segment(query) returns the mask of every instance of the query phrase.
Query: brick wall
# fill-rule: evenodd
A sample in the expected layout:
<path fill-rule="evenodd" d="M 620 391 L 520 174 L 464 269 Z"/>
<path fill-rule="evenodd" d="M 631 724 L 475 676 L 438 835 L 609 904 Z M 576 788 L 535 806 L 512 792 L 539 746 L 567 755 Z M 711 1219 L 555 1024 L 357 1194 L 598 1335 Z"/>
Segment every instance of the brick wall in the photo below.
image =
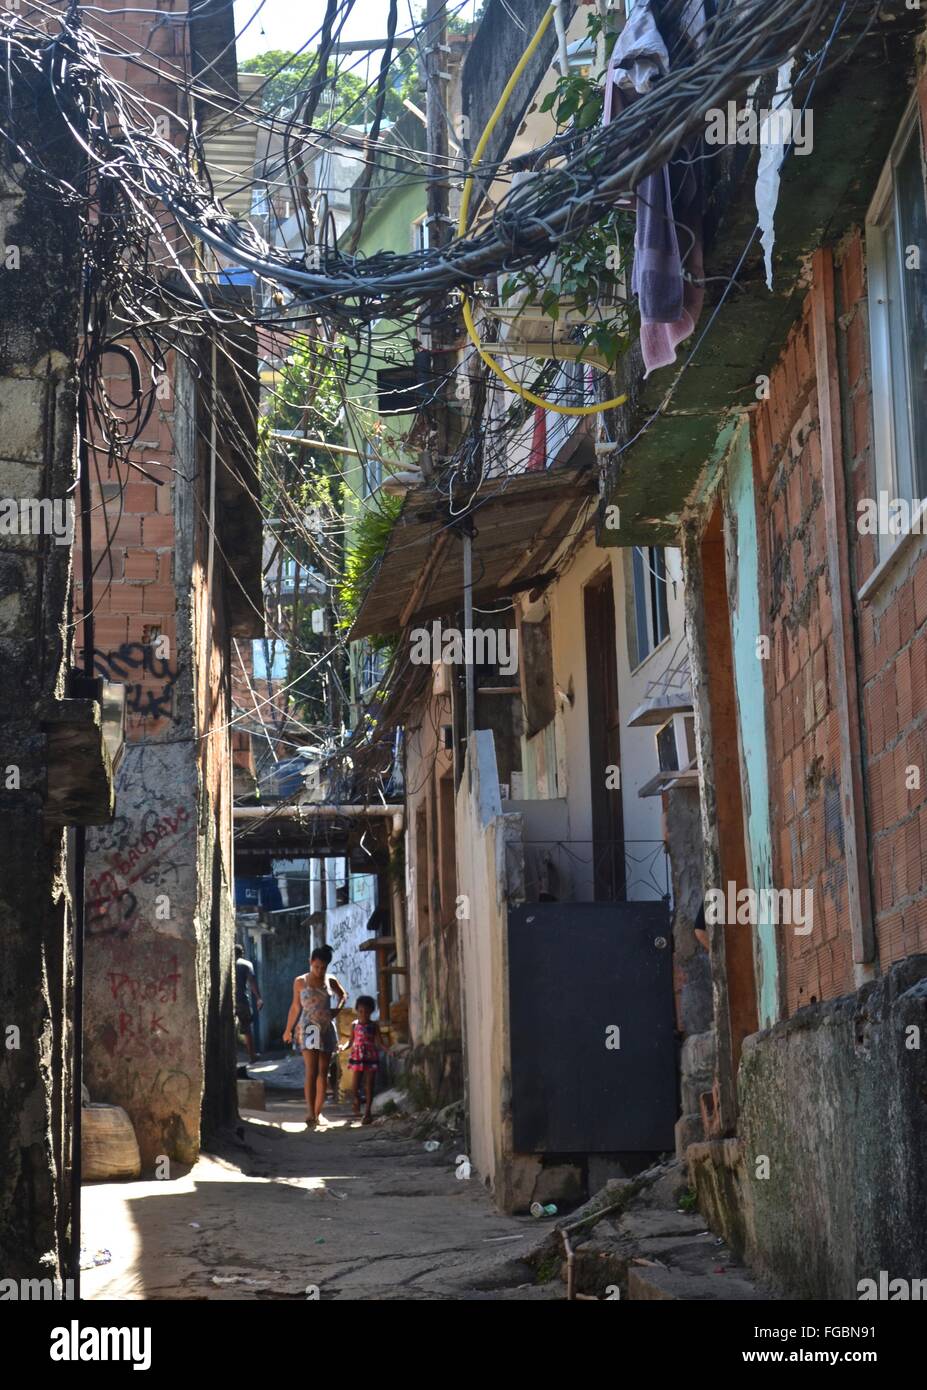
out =
<path fill-rule="evenodd" d="M 859 605 L 858 632 L 866 787 L 878 960 L 882 971 L 895 961 L 927 948 L 927 809 L 923 784 L 927 773 L 927 551 L 922 538 L 870 602 Z M 860 498 L 878 496 L 871 437 L 871 388 L 864 245 L 858 234 L 844 246 L 837 289 L 845 372 L 845 435 L 853 513 Z M 860 534 L 852 524 L 856 584 L 861 586 L 877 565 L 876 537 Z M 906 768 L 918 768 L 922 788 L 906 788 Z"/>
<path fill-rule="evenodd" d="M 764 577 L 761 603 L 772 645 L 766 680 L 771 743 L 770 775 L 777 885 L 814 889 L 814 930 L 808 938 L 782 933 L 780 951 L 788 1013 L 813 1000 L 831 998 L 855 988 L 843 858 L 838 717 L 834 706 L 833 587 L 827 564 L 817 392 L 811 313 L 820 285 L 811 285 L 798 322 L 772 374 L 769 398 L 754 410 L 752 433 Z M 878 564 L 877 538 L 861 534 L 856 523 L 858 501 L 878 495 L 872 444 L 872 397 L 864 234 L 858 227 L 835 249 L 835 312 L 855 631 L 867 835 L 878 970 L 927 947 L 927 811 L 923 781 L 927 775 L 927 547 L 919 536 L 891 575 L 867 602 L 854 597 Z M 907 787 L 911 768 L 919 772 L 921 786 Z"/>
<path fill-rule="evenodd" d="M 779 947 L 783 1002 L 788 1013 L 815 1000 L 833 997 L 854 988 L 840 799 L 839 724 L 834 702 L 834 646 L 831 612 L 832 585 L 827 566 L 817 391 L 810 295 L 770 378 L 769 398 L 754 411 L 753 434 L 761 582 L 760 613 L 770 645 L 766 684 L 771 753 L 770 792 L 776 886 L 809 889 L 813 892 L 814 925 L 807 937 L 781 927 Z"/>
<path fill-rule="evenodd" d="M 173 360 L 169 358 L 160 396 L 131 454 L 132 467 L 115 466 L 102 448 L 97 451 L 92 469 L 92 542 L 94 569 L 95 663 L 98 673 L 127 685 L 127 741 L 170 737 L 176 713 L 177 641 L 174 558 L 175 389 Z M 114 12 L 111 21 L 102 13 L 93 21 L 101 36 L 111 46 L 145 54 L 144 83 L 139 65 L 111 55 L 107 60 L 108 71 L 168 116 L 176 109 L 177 91 L 169 75 L 184 67 L 188 38 L 186 24 L 164 21 L 164 12 L 182 14 L 178 1 L 126 10 L 113 0 L 104 0 L 104 8 Z M 129 378 L 119 357 L 111 356 L 105 387 L 114 402 L 129 398 Z M 76 611 L 83 609 L 79 544 L 75 557 Z M 179 141 L 180 129 L 176 122 L 170 134 Z M 167 656 L 155 641 L 165 637 Z"/>
<path fill-rule="evenodd" d="M 198 372 L 187 341 L 184 355 L 170 353 L 150 416 L 125 463 L 112 461 L 98 448 L 93 469 L 94 657 L 97 671 L 127 686 L 127 749 L 117 777 L 117 821 L 88 836 L 85 1014 L 86 1078 L 93 1098 L 123 1105 L 134 1122 L 145 1169 L 163 1156 L 190 1163 L 197 1155 L 201 1131 L 227 1121 L 235 1111 L 232 957 L 234 926 L 232 894 L 228 583 L 225 553 L 235 557 L 217 481 L 221 471 L 202 420 L 210 390 L 208 342 L 202 345 Z M 188 31 L 183 22 L 166 23 L 153 5 L 149 14 L 119 10 L 112 20 L 122 46 L 144 53 L 151 66 L 185 68 Z M 174 86 L 116 58 L 111 70 L 162 109 L 175 106 Z M 114 354 L 106 385 L 112 402 L 128 399 L 130 384 L 122 360 Z M 218 542 L 211 546 L 208 519 L 214 504 Z M 151 388 L 148 364 L 139 361 L 143 388 Z M 181 130 L 175 121 L 168 135 L 179 141 Z M 78 585 L 76 611 L 84 605 Z"/>

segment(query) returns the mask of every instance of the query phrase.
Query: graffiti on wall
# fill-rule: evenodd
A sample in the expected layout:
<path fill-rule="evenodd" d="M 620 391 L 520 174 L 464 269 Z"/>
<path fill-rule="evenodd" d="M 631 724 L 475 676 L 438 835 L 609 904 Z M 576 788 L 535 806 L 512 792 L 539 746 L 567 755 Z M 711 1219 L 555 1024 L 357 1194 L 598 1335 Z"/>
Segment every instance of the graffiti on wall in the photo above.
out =
<path fill-rule="evenodd" d="M 182 917 L 191 918 L 195 894 L 196 813 L 195 786 L 189 752 L 179 747 L 154 744 L 128 744 L 117 777 L 116 800 L 118 814 L 110 824 L 92 828 L 88 838 L 88 883 L 86 911 L 88 937 L 126 938 L 145 925 L 164 937 L 180 937 Z"/>
<path fill-rule="evenodd" d="M 190 821 L 190 814 L 185 806 L 177 806 L 163 815 L 149 809 L 139 826 L 125 816 L 119 816 L 106 830 L 113 833 L 98 837 L 95 848 L 101 849 L 109 867 L 89 880 L 86 914 L 88 935 L 127 935 L 137 924 L 139 901 L 135 886 L 142 882 L 152 886 L 163 885 L 164 876 L 161 870 L 162 857 Z M 155 906 L 162 914 L 161 920 L 169 920 L 170 894 L 163 893 L 165 904 Z M 109 844 L 107 849 L 99 842 L 107 840 Z"/>
<path fill-rule="evenodd" d="M 157 643 L 127 642 L 108 652 L 97 650 L 93 653 L 95 672 L 103 678 L 126 685 L 126 712 L 137 722 L 170 719 L 173 715 L 174 689 L 178 671 L 168 658 L 159 656 Z"/>
<path fill-rule="evenodd" d="M 367 925 L 372 909 L 368 903 L 352 903 L 328 910 L 326 914 L 326 934 L 328 943 L 334 952 L 330 970 L 348 992 L 349 1003 L 352 1007 L 358 994 L 377 996 L 376 953 L 372 951 L 359 951 L 359 944 L 370 937 Z"/>
<path fill-rule="evenodd" d="M 171 1011 L 178 1000 L 178 988 L 182 978 L 177 955 L 173 954 L 156 967 L 138 974 L 122 969 L 111 969 L 105 973 L 113 1012 L 100 1030 L 100 1040 L 108 1054 L 153 1055 L 158 1056 L 170 1051 L 174 1028 Z"/>

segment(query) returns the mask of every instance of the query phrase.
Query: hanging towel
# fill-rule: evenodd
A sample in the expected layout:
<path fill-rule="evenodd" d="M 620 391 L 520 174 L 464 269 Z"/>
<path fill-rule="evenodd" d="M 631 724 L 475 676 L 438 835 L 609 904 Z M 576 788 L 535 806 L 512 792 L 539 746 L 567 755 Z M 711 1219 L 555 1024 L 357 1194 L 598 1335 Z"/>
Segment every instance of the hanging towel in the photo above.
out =
<path fill-rule="evenodd" d="M 641 346 L 646 375 L 675 361 L 677 345 L 692 333 L 702 308 L 704 291 L 700 282 L 703 277 L 701 199 L 700 181 L 693 157 L 697 152 L 697 142 L 691 142 L 668 164 L 646 176 L 636 188 L 637 210 L 631 289 L 638 297 L 641 319 Z M 615 44 L 607 71 L 603 121 L 610 121 L 616 96 L 621 105 L 649 91 L 655 79 L 669 71 L 669 55 L 647 2 L 637 5 Z"/>

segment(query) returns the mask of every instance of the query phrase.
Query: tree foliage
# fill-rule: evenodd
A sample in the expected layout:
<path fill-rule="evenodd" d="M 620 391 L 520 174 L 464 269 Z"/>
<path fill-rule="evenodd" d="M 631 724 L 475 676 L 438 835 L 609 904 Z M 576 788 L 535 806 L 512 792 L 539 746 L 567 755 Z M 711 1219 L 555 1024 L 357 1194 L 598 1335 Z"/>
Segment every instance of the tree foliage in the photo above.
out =
<path fill-rule="evenodd" d="M 295 109 L 307 96 L 318 68 L 317 52 L 294 53 L 283 50 L 271 50 L 241 63 L 242 71 L 264 74 L 267 79 L 259 94 L 262 109 L 279 112 L 283 108 Z M 335 66 L 335 60 L 330 60 L 327 80 L 323 92 L 334 94 L 321 99 L 316 110 L 316 123 L 331 120 L 357 125 L 367 125 L 372 120 L 376 88 L 376 65 L 371 62 L 369 82 L 353 70 Z M 404 112 L 403 99 L 414 95 L 420 81 L 415 50 L 406 48 L 394 61 L 384 107 L 384 120 L 394 122 Z"/>

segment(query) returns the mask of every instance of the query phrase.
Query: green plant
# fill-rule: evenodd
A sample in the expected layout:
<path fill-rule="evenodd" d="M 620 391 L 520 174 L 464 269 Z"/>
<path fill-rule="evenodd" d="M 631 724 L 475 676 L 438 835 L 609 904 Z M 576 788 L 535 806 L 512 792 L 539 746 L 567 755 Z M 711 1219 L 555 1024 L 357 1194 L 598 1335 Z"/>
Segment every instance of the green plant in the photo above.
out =
<path fill-rule="evenodd" d="M 551 1282 L 559 1276 L 562 1262 L 561 1256 L 555 1251 L 541 1260 L 537 1266 L 535 1281 L 538 1285 Z"/>
<path fill-rule="evenodd" d="M 341 346 L 324 345 L 305 336 L 296 336 L 278 374 L 268 407 L 259 421 L 258 446 L 263 511 L 278 522 L 275 532 L 282 558 L 295 560 L 303 571 L 313 569 L 335 586 L 343 575 L 345 483 L 338 457 L 325 447 L 291 443 L 279 436 L 292 431 L 335 444 L 346 443 L 342 403 L 345 354 Z M 346 680 L 346 655 L 336 648 L 327 663 L 322 660 L 332 643 L 328 634 L 312 630 L 312 608 L 300 600 L 290 611 L 288 698 L 299 717 L 308 723 L 337 727 L 341 720 L 340 691 Z"/>
<path fill-rule="evenodd" d="M 581 315 L 599 308 L 600 318 L 583 326 L 584 346 L 594 347 L 612 367 L 629 345 L 634 314 L 626 298 L 626 271 L 633 243 L 633 219 L 625 211 L 615 211 L 602 221 L 586 229 L 558 248 L 553 270 L 549 275 L 537 268 L 529 268 L 509 277 L 501 287 L 500 296 L 504 304 L 520 291 L 527 290 L 530 299 L 539 304 L 543 313 L 555 321 L 559 318 L 562 300 L 569 299 Z"/>
<path fill-rule="evenodd" d="M 350 628 L 377 569 L 402 506 L 402 499 L 385 493 L 380 495 L 377 504 L 368 506 L 361 514 L 356 525 L 346 554 L 343 579 L 339 588 L 340 615 L 339 624 L 345 630 Z M 394 640 L 392 633 L 371 638 L 371 645 L 379 650 L 389 646 Z"/>
<path fill-rule="evenodd" d="M 697 1210 L 697 1195 L 694 1189 L 685 1188 L 677 1198 L 677 1205 L 679 1209 L 685 1212 L 692 1212 Z"/>
<path fill-rule="evenodd" d="M 550 274 L 538 267 L 525 268 L 508 277 L 501 287 L 500 298 L 503 304 L 520 292 L 527 291 L 530 299 L 539 305 L 543 313 L 555 321 L 560 317 L 562 301 L 569 299 L 582 316 L 598 309 L 598 318 L 582 327 L 582 347 L 595 349 L 612 368 L 632 341 L 635 313 L 627 298 L 627 283 L 633 245 L 635 217 L 628 209 L 615 209 L 599 221 L 559 244 Z M 602 119 L 605 92 L 601 82 L 584 72 L 570 71 L 560 76 L 553 90 L 543 98 L 539 110 L 552 113 L 559 126 L 568 124 L 575 133 L 582 133 Z M 602 19 L 594 12 L 587 21 L 587 33 L 595 40 L 602 29 Z M 606 35 L 606 55 L 614 42 L 614 34 Z"/>

